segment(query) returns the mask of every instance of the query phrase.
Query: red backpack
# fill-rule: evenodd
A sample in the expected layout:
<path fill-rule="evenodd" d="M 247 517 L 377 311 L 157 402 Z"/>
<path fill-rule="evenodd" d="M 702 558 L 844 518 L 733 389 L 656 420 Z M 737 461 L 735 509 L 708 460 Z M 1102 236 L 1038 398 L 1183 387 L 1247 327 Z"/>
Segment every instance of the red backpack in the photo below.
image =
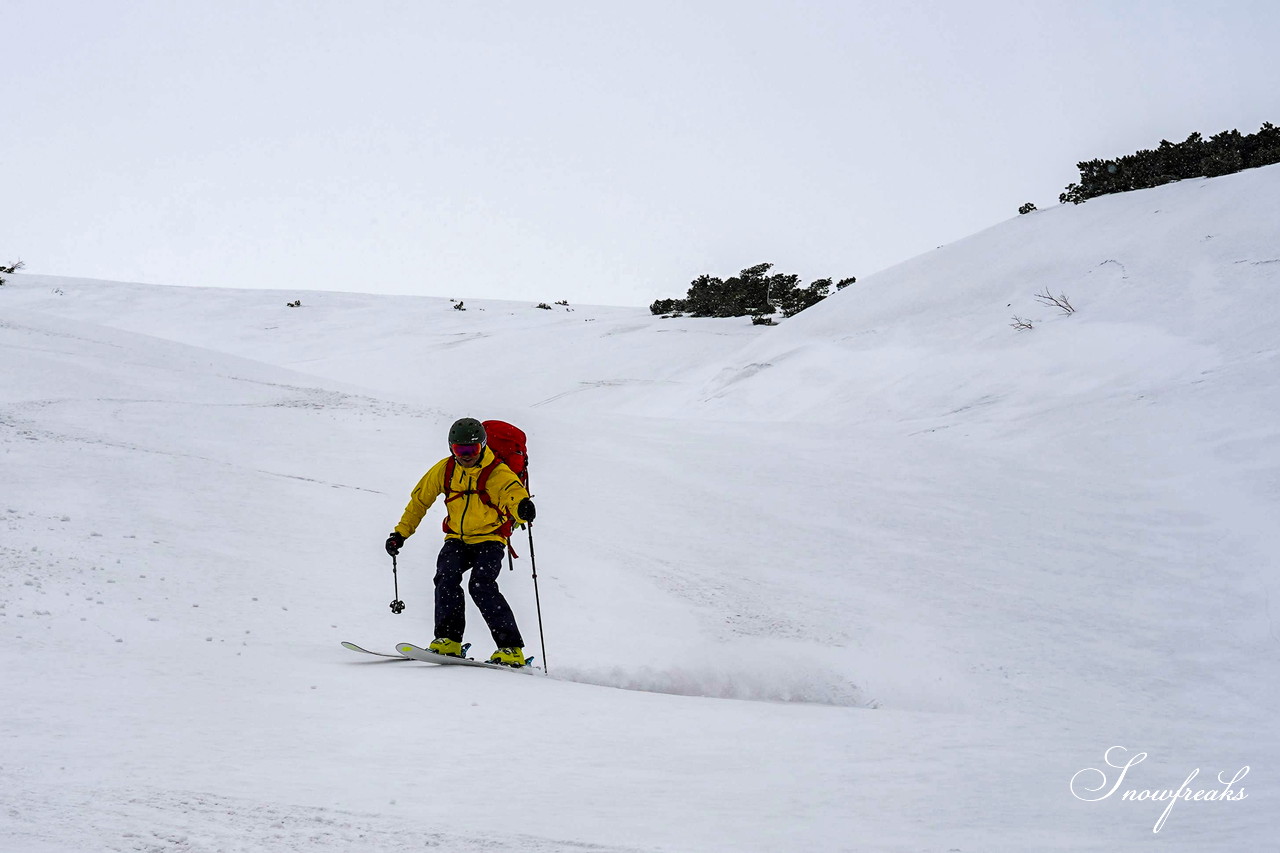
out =
<path fill-rule="evenodd" d="M 486 432 L 488 446 L 499 460 L 508 466 L 519 478 L 523 486 L 528 487 L 528 477 L 527 466 L 528 458 L 526 442 L 527 438 L 524 432 L 510 423 L 495 420 L 481 422 Z"/>
<path fill-rule="evenodd" d="M 494 532 L 509 540 L 516 520 L 504 514 L 491 500 L 487 491 L 487 482 L 493 470 L 499 462 L 507 465 L 527 490 L 528 482 L 526 434 L 514 425 L 499 420 L 488 420 L 481 423 L 485 429 L 487 446 L 493 451 L 495 459 L 480 472 L 474 493 L 485 504 L 505 517 L 504 523 Z M 446 463 L 444 478 L 446 492 L 445 503 L 472 493 L 468 491 L 455 492 L 450 491 L 457 461 L 451 455 Z M 454 533 L 445 517 L 443 527 L 445 533 Z M 517 556 L 508 541 L 508 547 L 513 557 Z"/>

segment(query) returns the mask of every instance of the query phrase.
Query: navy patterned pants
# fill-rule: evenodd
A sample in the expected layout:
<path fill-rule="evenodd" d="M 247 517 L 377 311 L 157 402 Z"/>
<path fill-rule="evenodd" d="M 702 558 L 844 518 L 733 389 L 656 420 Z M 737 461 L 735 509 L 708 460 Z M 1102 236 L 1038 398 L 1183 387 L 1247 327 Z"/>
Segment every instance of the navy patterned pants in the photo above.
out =
<path fill-rule="evenodd" d="M 435 636 L 462 641 L 465 628 L 465 601 L 462 588 L 462 576 L 470 570 L 468 590 L 484 619 L 498 647 L 523 647 L 524 643 L 511 608 L 498 587 L 497 581 L 502 569 L 506 546 L 498 541 L 464 544 L 460 539 L 447 539 L 438 557 L 435 578 Z"/>

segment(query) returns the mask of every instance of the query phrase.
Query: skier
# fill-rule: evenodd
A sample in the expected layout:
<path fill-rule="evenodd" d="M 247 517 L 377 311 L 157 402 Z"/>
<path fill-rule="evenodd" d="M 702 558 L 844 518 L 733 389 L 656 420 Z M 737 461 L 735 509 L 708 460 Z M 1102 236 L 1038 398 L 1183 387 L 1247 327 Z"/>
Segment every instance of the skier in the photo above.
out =
<path fill-rule="evenodd" d="M 395 557 L 439 495 L 444 495 L 448 515 L 444 523 L 445 542 L 438 556 L 435 578 L 435 639 L 427 648 L 435 653 L 461 657 L 465 622 L 465 604 L 461 577 L 470 570 L 469 591 L 487 624 L 497 648 L 488 660 L 515 668 L 525 666 L 524 643 L 512 610 L 497 585 L 512 520 L 523 523 L 533 522 L 536 509 L 520 479 L 488 448 L 485 427 L 475 418 L 462 418 L 454 423 L 447 434 L 451 455 L 433 466 L 415 486 L 401 520 L 386 541 L 386 552 Z"/>

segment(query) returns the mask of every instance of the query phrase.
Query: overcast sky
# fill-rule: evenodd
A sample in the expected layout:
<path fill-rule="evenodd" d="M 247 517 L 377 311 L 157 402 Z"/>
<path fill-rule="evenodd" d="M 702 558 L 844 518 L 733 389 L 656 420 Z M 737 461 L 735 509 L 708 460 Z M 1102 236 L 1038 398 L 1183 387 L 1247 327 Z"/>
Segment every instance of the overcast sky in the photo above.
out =
<path fill-rule="evenodd" d="M 662 2 L 431 2 L 0 0 L 0 109 L 0 263 L 22 258 L 31 272 L 170 284 L 315 289 L 644 305 L 658 297 L 680 296 L 699 273 L 725 275 L 766 260 L 804 279 L 866 275 L 1014 216 L 1023 201 L 1051 207 L 1083 159 L 1121 155 L 1191 134 L 1280 122 L 1280 2 L 1063 2 Z"/>

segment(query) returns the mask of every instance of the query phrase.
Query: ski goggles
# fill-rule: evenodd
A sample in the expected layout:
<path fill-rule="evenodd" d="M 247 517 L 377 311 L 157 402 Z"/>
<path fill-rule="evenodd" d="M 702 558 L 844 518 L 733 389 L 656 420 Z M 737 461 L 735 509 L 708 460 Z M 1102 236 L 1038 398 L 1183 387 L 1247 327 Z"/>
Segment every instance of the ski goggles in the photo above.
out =
<path fill-rule="evenodd" d="M 450 444 L 451 451 L 457 458 L 470 458 L 478 456 L 482 453 L 484 446 L 482 443 L 470 443 L 466 444 Z"/>

